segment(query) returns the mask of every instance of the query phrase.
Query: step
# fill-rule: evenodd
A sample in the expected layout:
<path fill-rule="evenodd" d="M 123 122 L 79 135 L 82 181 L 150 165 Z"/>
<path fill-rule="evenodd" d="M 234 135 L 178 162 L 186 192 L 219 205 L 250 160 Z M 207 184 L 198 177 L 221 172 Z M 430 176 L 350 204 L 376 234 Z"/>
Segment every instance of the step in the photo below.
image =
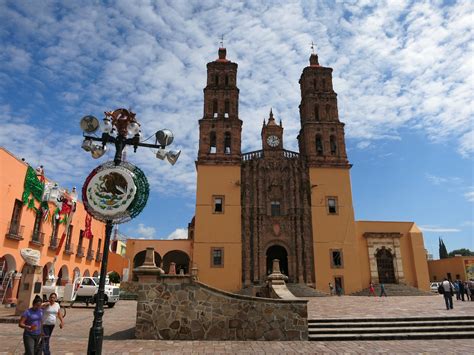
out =
<path fill-rule="evenodd" d="M 418 326 L 414 327 L 392 327 L 388 329 L 386 327 L 372 328 L 340 328 L 336 329 L 332 328 L 309 328 L 309 334 L 371 334 L 388 333 L 407 333 L 430 332 L 458 332 L 459 330 L 466 331 L 470 331 L 474 333 L 474 324 L 470 325 L 463 325 L 461 329 L 458 325 L 444 325 L 421 327 Z"/>
<path fill-rule="evenodd" d="M 308 319 L 308 324 L 319 323 L 367 323 L 382 322 L 386 323 L 395 322 L 405 322 L 428 321 L 439 321 L 464 320 L 474 320 L 474 316 L 447 316 L 445 317 L 413 317 L 391 318 L 338 318 Z"/>
<path fill-rule="evenodd" d="M 428 332 L 420 331 L 422 332 L 392 333 L 362 334 L 359 333 L 355 334 L 309 334 L 308 340 L 313 341 L 330 341 L 369 340 L 405 340 L 428 339 L 474 339 L 474 331 L 444 332 Z"/>
<path fill-rule="evenodd" d="M 383 327 L 388 328 L 404 326 L 436 326 L 440 325 L 451 326 L 449 325 L 458 326 L 460 325 L 465 326 L 474 325 L 474 320 L 455 320 L 433 321 L 423 321 L 419 320 L 417 321 L 399 321 L 391 323 L 387 322 L 345 322 L 323 323 L 318 323 L 308 322 L 308 327 L 312 329 L 321 328 L 355 328 L 365 327 L 367 328 L 378 327 L 382 328 Z"/>

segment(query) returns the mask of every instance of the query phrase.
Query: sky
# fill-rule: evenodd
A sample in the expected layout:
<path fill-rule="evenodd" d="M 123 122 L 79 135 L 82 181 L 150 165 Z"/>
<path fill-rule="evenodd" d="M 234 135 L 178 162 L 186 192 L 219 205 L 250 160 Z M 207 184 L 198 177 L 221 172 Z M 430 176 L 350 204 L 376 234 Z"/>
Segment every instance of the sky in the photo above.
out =
<path fill-rule="evenodd" d="M 152 191 L 144 211 L 132 221 L 119 226 L 120 234 L 128 237 L 169 239 L 186 237 L 188 224 L 194 214 L 196 178 L 195 167 L 198 145 L 198 122 L 203 112 L 203 90 L 206 80 L 206 63 L 216 59 L 222 35 L 228 59 L 238 63 L 238 86 L 240 90 L 239 116 L 243 121 L 242 152 L 261 149 L 260 126 L 272 107 L 276 120 L 283 120 L 285 149 L 298 150 L 296 137 L 300 127 L 298 108 L 300 97 L 298 80 L 309 58 L 313 41 L 321 65 L 333 68 L 334 88 L 338 95 L 339 118 L 344 122 L 348 157 L 353 166 L 351 172 L 355 216 L 357 220 L 414 221 L 423 231 L 426 249 L 437 259 L 439 237 L 443 238 L 448 251 L 465 247 L 474 250 L 474 137 L 472 108 L 474 67 L 472 34 L 474 2 L 469 1 L 172 1 L 0 1 L 0 145 L 34 166 L 43 165 L 47 176 L 65 187 L 81 186 L 93 167 L 113 158 L 113 146 L 103 158 L 95 160 L 81 148 L 82 134 L 79 125 L 81 117 L 91 114 L 102 120 L 103 112 L 122 107 L 132 108 L 142 126 L 142 139 L 152 136 L 157 130 L 167 128 L 173 131 L 175 140 L 171 148 L 183 150 L 175 166 L 156 159 L 152 150 L 145 148 L 127 152 L 127 160 L 144 170 Z"/>

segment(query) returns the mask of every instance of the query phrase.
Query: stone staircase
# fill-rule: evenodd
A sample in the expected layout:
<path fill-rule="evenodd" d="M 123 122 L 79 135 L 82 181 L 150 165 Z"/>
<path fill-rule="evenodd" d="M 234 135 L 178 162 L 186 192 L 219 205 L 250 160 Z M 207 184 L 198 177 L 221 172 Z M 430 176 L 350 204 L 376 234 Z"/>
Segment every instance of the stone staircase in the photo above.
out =
<path fill-rule="evenodd" d="M 286 285 L 288 289 L 294 296 L 299 297 L 324 297 L 329 296 L 327 293 L 317 290 L 308 286 L 304 284 L 294 283 L 287 283 Z"/>
<path fill-rule="evenodd" d="M 431 296 L 435 294 L 433 292 L 425 291 L 419 289 L 414 287 L 403 284 L 385 284 L 385 289 L 388 296 Z M 369 287 L 360 291 L 350 294 L 353 296 L 369 296 Z M 380 294 L 380 285 L 375 285 L 375 293 L 378 297 Z"/>
<path fill-rule="evenodd" d="M 386 318 L 373 319 L 312 319 L 308 320 L 308 340 L 313 341 L 378 340 L 403 340 L 426 339 L 474 339 L 474 316 L 453 316 L 447 317 Z"/>

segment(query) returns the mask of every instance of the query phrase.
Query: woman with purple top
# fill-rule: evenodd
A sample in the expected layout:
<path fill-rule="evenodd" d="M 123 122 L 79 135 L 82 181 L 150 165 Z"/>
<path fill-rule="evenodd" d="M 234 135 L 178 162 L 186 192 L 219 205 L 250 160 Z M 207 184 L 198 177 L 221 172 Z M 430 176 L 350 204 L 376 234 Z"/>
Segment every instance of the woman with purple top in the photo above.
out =
<path fill-rule="evenodd" d="M 22 313 L 19 323 L 19 327 L 24 329 L 23 339 L 25 350 L 25 355 L 32 355 L 41 354 L 41 337 L 42 327 L 43 309 L 41 308 L 42 304 L 42 300 L 40 296 L 36 296 L 33 301 L 33 306 Z"/>

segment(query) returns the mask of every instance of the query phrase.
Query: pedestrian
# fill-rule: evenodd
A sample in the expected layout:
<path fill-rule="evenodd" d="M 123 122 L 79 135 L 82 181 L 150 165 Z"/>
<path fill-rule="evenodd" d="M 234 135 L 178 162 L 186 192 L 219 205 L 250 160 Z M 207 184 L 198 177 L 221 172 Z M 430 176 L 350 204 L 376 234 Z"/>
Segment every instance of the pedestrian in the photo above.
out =
<path fill-rule="evenodd" d="M 443 282 L 441 284 L 444 298 L 447 310 L 452 309 L 453 309 L 453 300 L 454 286 L 446 277 Z"/>
<path fill-rule="evenodd" d="M 330 297 L 331 296 L 333 296 L 334 292 L 334 288 L 331 282 L 329 282 Z"/>
<path fill-rule="evenodd" d="M 472 292 L 470 288 L 469 282 L 467 280 L 464 286 L 467 298 L 467 301 L 471 300 L 472 302 Z"/>
<path fill-rule="evenodd" d="M 372 282 L 370 282 L 369 287 L 369 297 L 372 296 L 376 297 L 374 285 Z"/>
<path fill-rule="evenodd" d="M 456 294 L 456 300 L 460 300 L 460 298 L 461 300 L 460 295 L 459 280 L 456 280 L 454 283 L 454 290 Z"/>
<path fill-rule="evenodd" d="M 387 296 L 384 283 L 380 283 L 380 297 L 384 296 L 387 297 Z"/>
<path fill-rule="evenodd" d="M 337 296 L 341 296 L 342 294 L 342 287 L 338 284 L 336 284 L 336 292 Z"/>
<path fill-rule="evenodd" d="M 41 339 L 42 325 L 43 309 L 41 308 L 42 304 L 42 300 L 40 296 L 36 295 L 33 301 L 32 307 L 23 312 L 20 318 L 19 327 L 24 329 L 23 335 L 23 339 L 25 350 L 25 355 L 36 355 L 41 354 Z"/>
<path fill-rule="evenodd" d="M 42 345 L 44 355 L 50 355 L 50 350 L 49 345 L 51 336 L 54 328 L 58 318 L 60 328 L 62 329 L 64 325 L 64 320 L 60 311 L 60 306 L 57 302 L 57 293 L 51 293 L 49 297 L 49 301 L 42 304 L 43 312 L 44 310 L 43 321 L 43 340 Z"/>
<path fill-rule="evenodd" d="M 458 284 L 460 297 L 463 302 L 465 301 L 465 290 L 463 281 L 459 280 L 458 279 Z"/>

